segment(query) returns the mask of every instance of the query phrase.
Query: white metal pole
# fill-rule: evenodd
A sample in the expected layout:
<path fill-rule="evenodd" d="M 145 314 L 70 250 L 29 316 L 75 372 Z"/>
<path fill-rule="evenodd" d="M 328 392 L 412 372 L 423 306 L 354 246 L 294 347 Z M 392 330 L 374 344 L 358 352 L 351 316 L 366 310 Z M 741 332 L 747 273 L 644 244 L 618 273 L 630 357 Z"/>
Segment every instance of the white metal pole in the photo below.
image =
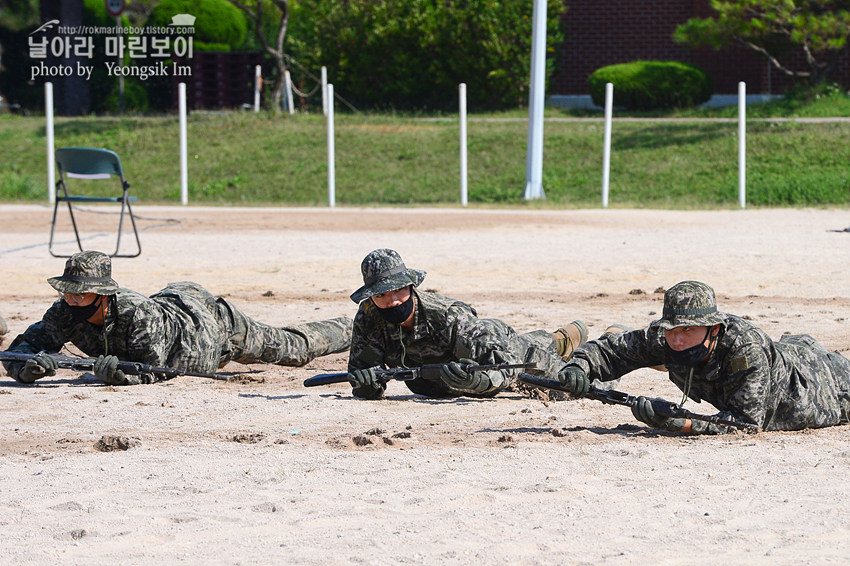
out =
<path fill-rule="evenodd" d="M 187 111 L 186 96 L 186 84 L 181 82 L 178 89 L 179 95 L 179 119 L 180 157 L 180 172 L 181 194 L 181 205 L 188 205 L 188 183 L 187 160 L 187 120 L 186 115 Z"/>
<path fill-rule="evenodd" d="M 604 209 L 608 207 L 610 168 L 611 139 L 612 127 L 613 101 L 613 83 L 606 83 L 605 92 L 604 127 L 603 162 L 602 189 L 602 205 Z"/>
<path fill-rule="evenodd" d="M 255 69 L 255 78 L 254 101 L 254 109 L 255 113 L 258 113 L 260 108 L 261 82 L 262 80 L 261 71 L 261 66 L 256 64 Z"/>
<path fill-rule="evenodd" d="M 119 112 L 123 115 L 125 103 L 125 87 L 123 74 L 119 73 Z M 120 37 L 122 32 L 121 28 L 120 15 L 116 17 L 116 34 L 119 35 L 119 40 L 123 42 L 123 37 Z M 119 55 L 117 62 L 120 68 L 123 64 L 123 55 Z"/>
<path fill-rule="evenodd" d="M 328 93 L 327 70 L 326 66 L 321 66 L 321 79 L 322 101 L 323 112 L 326 116 L 328 113 Z"/>
<path fill-rule="evenodd" d="M 54 117 L 53 86 L 52 82 L 45 82 L 45 103 L 46 125 L 46 143 L 47 165 L 48 193 L 49 202 L 51 205 L 55 204 L 55 160 L 54 137 Z"/>
<path fill-rule="evenodd" d="M 292 84 L 291 80 L 290 71 L 286 69 L 285 74 L 285 97 L 287 108 L 289 114 L 294 114 L 294 104 L 292 90 Z"/>
<path fill-rule="evenodd" d="M 533 7 L 533 21 L 530 88 L 529 117 L 526 184 L 524 198 L 528 199 L 545 198 L 542 184 L 543 122 L 544 98 L 545 93 L 546 19 L 547 0 L 534 0 Z"/>
<path fill-rule="evenodd" d="M 333 85 L 328 83 L 327 88 L 328 97 L 327 114 L 327 136 L 328 158 L 328 197 L 329 207 L 335 207 L 335 157 L 334 134 L 334 115 L 333 92 Z"/>
<path fill-rule="evenodd" d="M 461 194 L 461 206 L 467 206 L 468 202 L 468 178 L 467 155 L 467 95 L 466 91 L 468 86 L 464 83 L 459 84 L 459 109 L 460 131 L 460 172 Z"/>
<path fill-rule="evenodd" d="M 738 174 L 738 197 L 739 205 L 742 209 L 746 207 L 746 85 L 743 81 L 738 83 L 738 159 L 739 163 Z"/>

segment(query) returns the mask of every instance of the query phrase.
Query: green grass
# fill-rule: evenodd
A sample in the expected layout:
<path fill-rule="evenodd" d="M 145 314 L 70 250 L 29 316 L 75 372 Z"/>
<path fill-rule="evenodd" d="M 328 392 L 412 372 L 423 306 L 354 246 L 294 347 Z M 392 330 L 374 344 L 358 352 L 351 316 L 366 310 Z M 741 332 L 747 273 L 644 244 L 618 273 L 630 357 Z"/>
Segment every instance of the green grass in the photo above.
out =
<path fill-rule="evenodd" d="M 189 199 L 192 204 L 323 205 L 327 204 L 326 126 L 323 115 L 274 115 L 265 112 L 193 113 L 188 120 Z M 457 205 L 459 201 L 459 152 L 457 116 L 444 116 L 427 120 L 419 116 L 336 113 L 336 202 L 340 205 Z M 614 207 L 679 208 L 728 208 L 737 207 L 737 125 L 733 122 L 616 122 L 614 127 L 609 206 Z M 516 205 L 534 207 L 600 207 L 603 125 L 598 121 L 545 123 L 544 172 L 545 201 L 524 202 L 527 125 L 524 121 L 483 121 L 476 118 L 527 118 L 527 110 L 473 117 L 468 127 L 469 159 L 469 200 L 472 205 Z M 850 205 L 850 123 L 777 123 L 754 120 L 748 124 L 747 204 L 773 206 Z M 179 203 L 178 119 L 174 117 L 104 117 L 56 118 L 55 147 L 76 146 L 106 147 L 119 153 L 134 192 L 144 204 Z M 0 162 L 0 202 L 46 201 L 46 155 L 44 118 L 0 114 L 0 146 L 5 154 Z M 850 115 L 850 105 L 842 93 L 803 103 L 789 102 L 750 106 L 750 119 L 765 114 L 807 116 L 828 111 L 833 115 Z M 563 116 L 565 112 L 547 108 L 547 117 Z M 714 115 L 724 115 L 732 110 L 714 110 Z M 97 187 L 107 183 L 90 183 L 93 194 Z"/>
<path fill-rule="evenodd" d="M 801 118 L 850 116 L 850 92 L 844 92 L 836 84 L 822 84 L 815 87 L 795 89 L 783 97 L 770 102 L 747 105 L 747 118 Z M 626 112 L 615 109 L 614 116 L 689 118 L 737 118 L 737 103 L 726 107 L 676 109 L 667 111 Z M 554 116 L 587 117 L 603 117 L 603 111 L 594 109 L 553 109 L 549 115 Z M 613 101 L 616 105 L 616 90 Z"/>

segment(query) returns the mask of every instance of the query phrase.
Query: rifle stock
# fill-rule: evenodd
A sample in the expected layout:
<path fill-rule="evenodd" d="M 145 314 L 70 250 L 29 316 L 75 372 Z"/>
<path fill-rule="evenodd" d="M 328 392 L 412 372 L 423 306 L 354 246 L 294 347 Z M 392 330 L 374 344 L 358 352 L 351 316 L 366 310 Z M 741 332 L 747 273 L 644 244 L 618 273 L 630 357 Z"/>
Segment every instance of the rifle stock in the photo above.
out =
<path fill-rule="evenodd" d="M 706 415 L 698 414 L 682 408 L 673 403 L 666 403 L 662 410 L 658 411 L 661 416 L 672 418 L 687 418 L 707 422 L 718 425 L 732 427 L 753 432 L 760 430 L 758 426 L 747 423 L 743 423 L 722 418 L 715 415 Z M 638 398 L 627 393 L 614 390 L 603 390 L 591 386 L 586 397 L 608 404 L 620 405 L 632 407 L 636 404 Z M 545 378 L 525 373 L 520 373 L 518 379 L 524 382 L 537 387 L 556 390 L 571 393 L 558 381 Z"/>
<path fill-rule="evenodd" d="M 414 368 L 404 368 L 376 369 L 377 376 L 384 383 L 391 380 L 405 381 L 422 377 L 433 379 L 439 378 L 439 373 L 444 364 L 427 364 Z M 347 382 L 349 373 L 320 374 L 306 379 L 303 384 L 306 387 L 310 387 Z M 461 365 L 465 371 L 480 371 L 510 369 L 536 369 L 536 362 L 531 363 L 511 364 Z"/>

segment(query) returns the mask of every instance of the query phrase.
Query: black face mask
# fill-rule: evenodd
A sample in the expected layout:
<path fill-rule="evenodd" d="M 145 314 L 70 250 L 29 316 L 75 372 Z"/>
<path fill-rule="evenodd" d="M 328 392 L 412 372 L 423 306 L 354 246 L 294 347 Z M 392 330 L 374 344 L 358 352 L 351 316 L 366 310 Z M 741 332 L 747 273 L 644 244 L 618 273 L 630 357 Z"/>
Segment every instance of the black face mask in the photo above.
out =
<path fill-rule="evenodd" d="M 393 307 L 385 308 L 378 308 L 378 312 L 383 319 L 390 323 L 398 325 L 404 322 L 410 316 L 413 311 L 414 305 L 413 294 L 411 293 L 410 297 L 404 302 Z"/>
<path fill-rule="evenodd" d="M 69 306 L 71 316 L 74 322 L 77 323 L 85 321 L 97 312 L 101 305 L 101 300 L 97 299 L 87 306 Z"/>
<path fill-rule="evenodd" d="M 701 343 L 686 349 L 679 351 L 672 350 L 669 345 L 665 343 L 666 352 L 668 358 L 673 365 L 679 365 L 691 368 L 696 366 L 708 355 L 715 338 L 713 336 L 706 347 L 705 342 L 711 330 L 711 326 L 706 330 L 706 335 Z"/>

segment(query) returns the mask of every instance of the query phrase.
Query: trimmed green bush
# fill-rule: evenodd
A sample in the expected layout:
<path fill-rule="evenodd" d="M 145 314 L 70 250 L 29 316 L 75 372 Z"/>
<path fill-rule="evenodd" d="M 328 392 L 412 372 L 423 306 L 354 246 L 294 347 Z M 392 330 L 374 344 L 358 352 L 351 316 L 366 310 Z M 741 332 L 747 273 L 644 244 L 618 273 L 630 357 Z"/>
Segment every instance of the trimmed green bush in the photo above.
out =
<path fill-rule="evenodd" d="M 693 107 L 708 101 L 713 93 L 712 81 L 709 75 L 695 66 L 685 63 L 673 61 L 637 61 L 603 67 L 595 71 L 588 79 L 590 92 L 594 103 L 599 106 L 604 106 L 605 96 L 605 85 L 609 82 L 614 85 L 614 102 L 616 106 L 641 111 Z"/>
<path fill-rule="evenodd" d="M 244 43 L 247 31 L 247 25 L 243 13 L 237 8 L 226 0 L 163 0 L 154 7 L 146 23 L 149 26 L 166 26 L 170 24 L 174 15 L 181 14 L 190 14 L 196 17 L 194 28 L 195 33 L 193 44 L 195 50 L 204 51 L 228 51 L 233 50 Z"/>

